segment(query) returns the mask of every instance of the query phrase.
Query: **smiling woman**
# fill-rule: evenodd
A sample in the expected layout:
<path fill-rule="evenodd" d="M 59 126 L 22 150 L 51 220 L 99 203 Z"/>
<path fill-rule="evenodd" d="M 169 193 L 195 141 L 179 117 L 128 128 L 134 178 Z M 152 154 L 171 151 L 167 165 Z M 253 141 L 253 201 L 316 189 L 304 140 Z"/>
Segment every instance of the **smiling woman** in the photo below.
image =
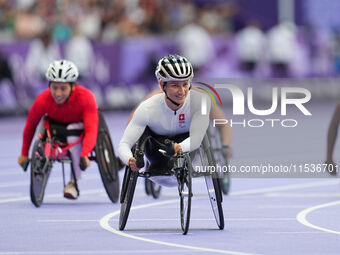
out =
<path fill-rule="evenodd" d="M 50 92 L 53 98 L 58 105 L 64 104 L 67 101 L 71 94 L 74 88 L 72 83 L 62 82 L 51 82 L 50 85 Z"/>
<path fill-rule="evenodd" d="M 84 131 L 84 137 L 82 143 L 78 143 L 70 148 L 70 152 L 72 160 L 72 171 L 69 184 L 64 187 L 64 197 L 74 199 L 78 197 L 79 193 L 76 182 L 81 177 L 81 170 L 85 170 L 90 164 L 88 156 L 91 152 L 96 144 L 98 129 L 98 116 L 97 105 L 93 93 L 86 88 L 76 83 L 79 74 L 77 68 L 71 61 L 65 60 L 58 60 L 51 63 L 48 68 L 45 76 L 49 84 L 49 88 L 42 92 L 35 100 L 31 108 L 27 119 L 23 137 L 23 144 L 21 154 L 17 162 L 26 170 L 28 163 L 28 152 L 37 126 L 44 115 L 51 126 L 55 126 L 55 130 L 63 130 L 61 133 L 56 131 L 52 134 L 65 143 L 73 143 L 78 140 L 80 133 Z M 43 140 L 45 131 L 40 133 Z M 77 130 L 76 136 L 71 130 Z"/>

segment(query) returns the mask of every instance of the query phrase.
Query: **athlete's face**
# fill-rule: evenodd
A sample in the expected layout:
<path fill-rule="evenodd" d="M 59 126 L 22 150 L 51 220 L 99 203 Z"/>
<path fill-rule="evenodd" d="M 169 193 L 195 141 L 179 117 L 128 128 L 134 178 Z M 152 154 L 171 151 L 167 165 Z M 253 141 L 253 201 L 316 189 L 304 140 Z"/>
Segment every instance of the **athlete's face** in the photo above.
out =
<path fill-rule="evenodd" d="M 174 101 L 179 104 L 183 104 L 188 94 L 189 88 L 190 86 L 189 81 L 171 81 L 167 82 L 165 87 L 164 88 L 165 92 L 167 93 L 168 97 Z"/>
<path fill-rule="evenodd" d="M 50 87 L 50 92 L 53 98 L 58 105 L 60 105 L 66 102 L 66 101 L 70 95 L 72 90 L 72 87 L 70 83 L 62 82 L 51 82 Z"/>

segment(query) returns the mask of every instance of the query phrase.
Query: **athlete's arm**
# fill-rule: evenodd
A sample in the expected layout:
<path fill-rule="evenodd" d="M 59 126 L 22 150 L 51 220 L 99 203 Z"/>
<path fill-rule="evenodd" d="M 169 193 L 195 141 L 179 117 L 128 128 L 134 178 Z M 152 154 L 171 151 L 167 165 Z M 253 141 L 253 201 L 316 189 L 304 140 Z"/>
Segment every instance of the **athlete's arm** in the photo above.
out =
<path fill-rule="evenodd" d="M 144 109 L 143 105 L 140 105 L 136 110 L 131 120 L 125 130 L 122 138 L 119 145 L 118 150 L 119 156 L 122 161 L 126 164 L 129 165 L 129 160 L 131 161 L 133 157 L 131 150 L 133 146 L 141 136 L 143 133 L 147 125 L 148 121 L 148 110 Z"/>
<path fill-rule="evenodd" d="M 210 118 L 209 118 L 211 106 L 211 102 L 210 98 L 206 95 L 202 93 L 198 93 L 196 97 L 191 99 L 191 106 L 190 110 L 193 111 L 193 112 L 190 125 L 190 136 L 182 142 L 181 141 L 180 145 L 182 148 L 183 152 L 187 152 L 192 151 L 198 148 L 201 144 L 208 127 Z M 202 114 L 201 111 L 201 98 L 204 97 L 207 103 L 207 114 Z"/>
<path fill-rule="evenodd" d="M 232 130 L 228 122 L 224 125 L 217 125 L 217 127 L 219 130 L 221 136 L 223 147 L 223 153 L 225 153 L 226 157 L 229 158 L 232 156 L 232 151 L 230 146 L 232 135 Z M 210 118 L 213 119 L 226 119 L 226 117 L 224 113 L 221 108 L 217 106 L 218 105 L 212 103 L 211 105 Z"/>
<path fill-rule="evenodd" d="M 83 113 L 84 133 L 85 135 L 83 141 L 82 149 L 80 157 L 87 157 L 90 152 L 92 151 L 95 146 L 97 137 L 98 129 L 98 114 L 96 102 L 93 94 L 92 93 L 88 93 L 82 100 L 84 100 L 83 105 L 84 110 Z"/>
<path fill-rule="evenodd" d="M 46 100 L 44 96 L 42 95 L 41 95 L 37 97 L 29 111 L 24 130 L 23 135 L 23 143 L 21 151 L 21 155 L 24 156 L 28 156 L 29 149 L 35 132 L 36 128 L 39 123 L 45 112 L 45 107 L 44 101 Z"/>
<path fill-rule="evenodd" d="M 23 134 L 23 143 L 22 145 L 21 154 L 18 158 L 18 164 L 24 168 L 25 171 L 27 166 L 28 160 L 28 154 L 31 143 L 37 126 L 45 111 L 44 112 L 45 107 L 42 102 L 45 102 L 42 95 L 41 95 L 36 98 L 36 99 L 30 109 L 26 122 Z"/>

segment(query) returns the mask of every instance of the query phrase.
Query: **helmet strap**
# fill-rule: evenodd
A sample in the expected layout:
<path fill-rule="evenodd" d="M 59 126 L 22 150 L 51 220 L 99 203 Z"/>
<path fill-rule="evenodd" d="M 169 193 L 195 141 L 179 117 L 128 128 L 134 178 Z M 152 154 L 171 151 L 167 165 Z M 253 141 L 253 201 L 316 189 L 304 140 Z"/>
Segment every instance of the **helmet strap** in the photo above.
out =
<path fill-rule="evenodd" d="M 177 107 L 181 105 L 179 104 L 170 98 L 168 96 L 166 92 L 164 91 L 167 99 L 176 106 L 177 106 Z"/>

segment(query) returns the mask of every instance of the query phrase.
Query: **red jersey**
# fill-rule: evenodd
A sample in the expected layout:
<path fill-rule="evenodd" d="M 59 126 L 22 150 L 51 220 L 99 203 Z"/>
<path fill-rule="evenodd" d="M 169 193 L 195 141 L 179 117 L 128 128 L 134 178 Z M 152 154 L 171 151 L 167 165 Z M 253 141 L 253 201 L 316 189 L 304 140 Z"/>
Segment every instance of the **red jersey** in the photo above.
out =
<path fill-rule="evenodd" d="M 42 117 L 46 114 L 52 119 L 57 122 L 66 123 L 70 123 L 83 122 L 84 126 L 84 136 L 81 154 L 80 156 L 87 156 L 93 149 L 96 143 L 98 127 L 98 115 L 96 102 L 93 93 L 86 88 L 80 85 L 75 85 L 70 97 L 64 104 L 58 105 L 53 98 L 48 88 L 38 96 L 30 109 L 23 134 L 23 143 L 21 153 L 24 156 L 28 156 L 29 148 L 31 144 L 36 128 Z"/>

